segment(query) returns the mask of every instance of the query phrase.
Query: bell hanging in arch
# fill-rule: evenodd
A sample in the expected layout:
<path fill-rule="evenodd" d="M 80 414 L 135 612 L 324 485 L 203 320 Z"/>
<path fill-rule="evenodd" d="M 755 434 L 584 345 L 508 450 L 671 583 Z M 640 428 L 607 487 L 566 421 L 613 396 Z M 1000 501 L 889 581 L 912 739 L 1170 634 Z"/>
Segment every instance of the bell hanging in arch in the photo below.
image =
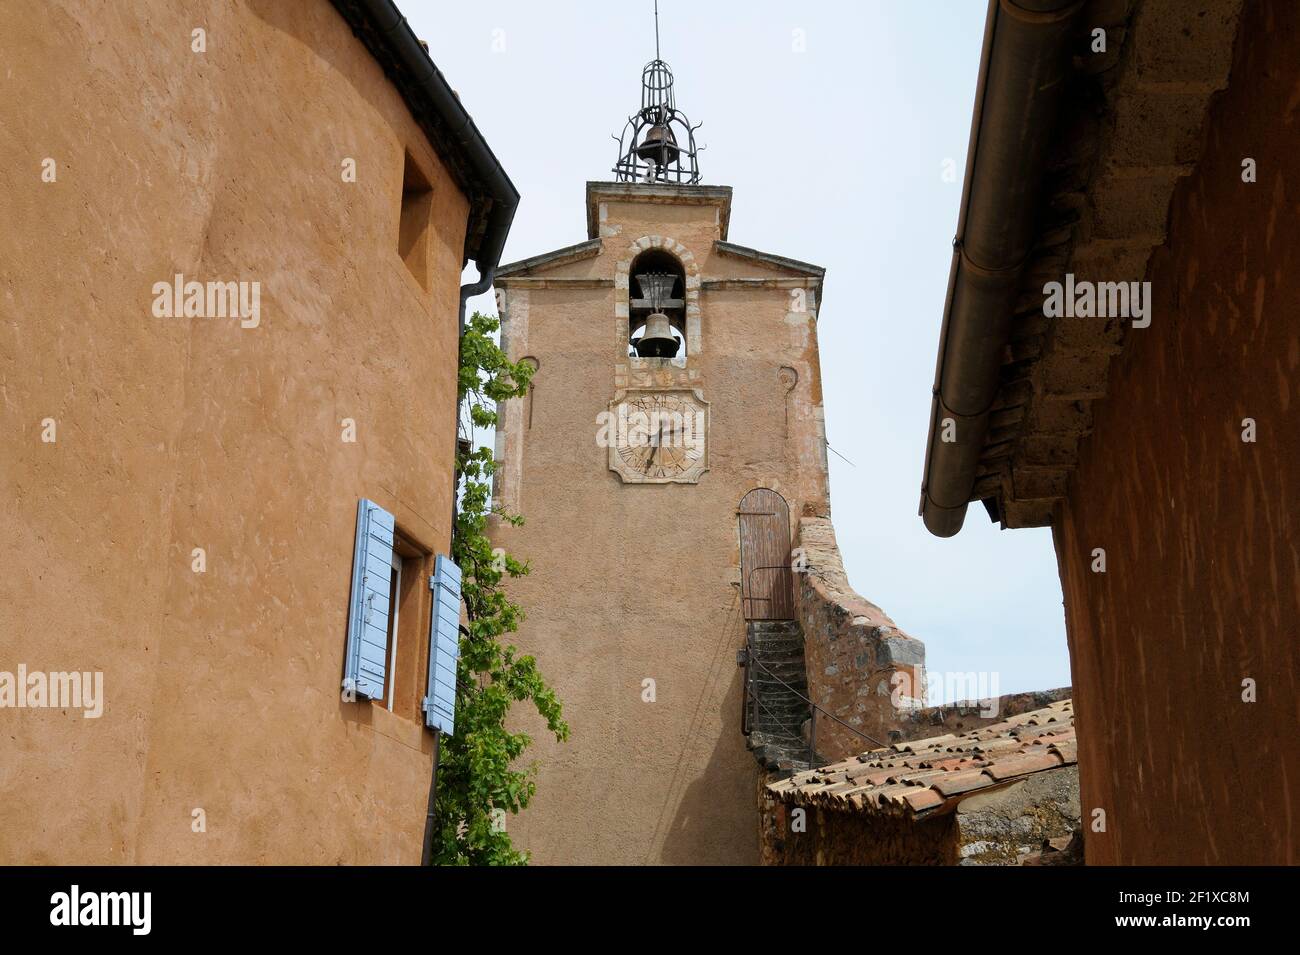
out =
<path fill-rule="evenodd" d="M 648 316 L 644 333 L 636 343 L 636 349 L 638 357 L 672 358 L 676 356 L 681 344 L 672 334 L 671 324 L 667 314 L 656 312 Z"/>

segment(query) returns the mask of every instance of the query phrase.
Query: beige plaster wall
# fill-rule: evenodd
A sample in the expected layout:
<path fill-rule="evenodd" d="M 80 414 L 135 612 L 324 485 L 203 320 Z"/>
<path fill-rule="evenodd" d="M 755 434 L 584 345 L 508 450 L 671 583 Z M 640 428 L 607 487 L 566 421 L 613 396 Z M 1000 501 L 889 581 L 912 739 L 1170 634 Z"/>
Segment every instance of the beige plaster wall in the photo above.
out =
<path fill-rule="evenodd" d="M 500 499 L 524 513 L 525 527 L 496 529 L 496 541 L 532 563 L 533 573 L 511 587 L 528 616 L 517 638 L 521 649 L 534 654 L 563 702 L 573 735 L 557 746 L 534 717 L 523 721 L 537 739 L 538 791 L 532 807 L 507 826 L 538 863 L 757 863 L 754 795 L 758 770 L 739 730 L 741 683 L 735 657 L 745 638 L 738 597 L 737 503 L 753 487 L 772 486 L 788 498 L 794 522 L 805 507 L 826 510 L 825 473 L 818 457 L 799 458 L 800 444 L 818 442 L 820 391 L 813 311 L 792 314 L 787 288 L 700 291 L 700 342 L 684 369 L 668 372 L 639 371 L 626 359 L 626 318 L 615 315 L 621 262 L 624 272 L 638 238 L 657 237 L 688 261 L 687 280 L 786 275 L 714 252 L 719 232 L 714 207 L 608 202 L 602 221 L 601 255 L 544 273 L 604 285 L 531 287 L 504 279 L 505 339 L 512 356 L 538 359 L 530 419 L 523 402 L 514 402 L 501 437 Z M 607 449 L 597 445 L 597 418 L 621 387 L 670 382 L 676 376 L 710 401 L 709 470 L 696 485 L 625 485 L 608 467 Z M 655 680 L 655 702 L 642 702 L 645 679 Z M 798 370 L 792 394 L 781 368 Z"/>
<path fill-rule="evenodd" d="M 0 668 L 100 670 L 107 702 L 97 721 L 72 710 L 0 709 L 0 863 L 418 862 L 430 767 L 430 738 L 415 721 L 339 700 L 357 499 L 366 495 L 396 513 L 399 526 L 429 551 L 446 550 L 449 527 L 456 306 L 467 206 L 381 71 L 328 2 L 141 2 L 114 4 L 53 0 L 39 4 L 0 3 L 3 120 L 0 127 L 0 502 Z M 244 329 L 234 320 L 153 318 L 151 286 L 179 272 L 188 279 L 261 281 L 261 325 Z M 403 152 L 410 149 L 433 185 L 432 287 L 423 291 L 396 254 Z M 207 32 L 207 53 L 191 52 L 191 30 Z M 57 182 L 40 181 L 45 156 L 57 161 Z M 342 182 L 343 158 L 356 158 L 357 182 Z M 41 442 L 41 421 L 57 421 L 57 442 Z M 206 574 L 190 569 L 195 547 L 207 550 Z M 356 421 L 356 443 L 341 441 L 343 418 Z M 206 812 L 206 833 L 191 831 L 194 809 Z"/>

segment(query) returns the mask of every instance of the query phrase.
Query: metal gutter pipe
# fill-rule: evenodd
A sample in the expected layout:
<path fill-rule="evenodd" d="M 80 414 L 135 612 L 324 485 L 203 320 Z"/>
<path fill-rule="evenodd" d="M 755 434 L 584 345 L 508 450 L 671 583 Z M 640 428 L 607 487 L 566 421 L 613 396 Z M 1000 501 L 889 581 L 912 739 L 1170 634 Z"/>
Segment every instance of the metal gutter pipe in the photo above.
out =
<path fill-rule="evenodd" d="M 937 362 L 920 511 L 927 529 L 944 538 L 960 531 L 975 481 L 992 405 L 999 391 L 999 375 L 1022 270 L 1032 249 L 1036 227 L 1035 214 L 1045 158 L 1053 137 L 1069 59 L 1068 48 L 1075 16 L 1084 0 L 990 0 L 960 209 Z"/>

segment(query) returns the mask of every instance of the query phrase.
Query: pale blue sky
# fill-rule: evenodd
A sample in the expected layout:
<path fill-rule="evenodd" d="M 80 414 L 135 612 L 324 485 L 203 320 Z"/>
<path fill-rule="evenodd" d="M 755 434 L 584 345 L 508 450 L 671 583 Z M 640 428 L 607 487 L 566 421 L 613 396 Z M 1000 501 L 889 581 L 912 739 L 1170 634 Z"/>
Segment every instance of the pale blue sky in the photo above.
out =
<path fill-rule="evenodd" d="M 1070 681 L 1059 580 L 1048 529 L 1000 531 L 976 503 L 958 537 L 942 541 L 926 532 L 917 514 L 933 373 L 961 187 L 986 6 L 983 0 L 777 2 L 773 0 L 660 0 L 661 53 L 676 75 L 677 106 L 698 124 L 703 182 L 734 187 L 731 241 L 826 266 L 826 291 L 819 322 L 828 440 L 853 466 L 830 454 L 833 519 L 850 579 L 860 594 L 884 608 L 905 631 L 925 642 L 930 671 L 994 671 L 1002 693 L 1066 686 Z M 654 54 L 652 0 L 459 3 L 399 0 L 400 6 L 471 113 L 523 196 L 503 261 L 527 257 L 585 239 L 584 182 L 610 179 L 617 146 L 610 137 L 639 105 L 639 70 Z M 944 159 L 956 162 L 957 182 L 942 181 Z M 492 312 L 490 295 L 470 304 Z M 807 50 L 795 51 L 796 31 L 801 31 Z"/>

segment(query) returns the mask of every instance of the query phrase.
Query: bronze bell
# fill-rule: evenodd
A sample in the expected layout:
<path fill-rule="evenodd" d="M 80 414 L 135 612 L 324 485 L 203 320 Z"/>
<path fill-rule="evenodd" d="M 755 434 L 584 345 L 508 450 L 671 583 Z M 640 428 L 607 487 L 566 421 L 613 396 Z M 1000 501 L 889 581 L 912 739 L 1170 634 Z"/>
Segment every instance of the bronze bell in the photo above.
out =
<path fill-rule="evenodd" d="M 637 155 L 643 160 L 661 166 L 666 166 L 674 162 L 680 153 L 672 131 L 667 125 L 656 124 L 647 131 L 642 141 L 636 148 Z"/>
<path fill-rule="evenodd" d="M 671 325 L 668 316 L 662 313 L 656 312 L 648 316 L 643 336 L 635 343 L 638 357 L 672 358 L 676 356 L 681 343 L 672 335 Z"/>

